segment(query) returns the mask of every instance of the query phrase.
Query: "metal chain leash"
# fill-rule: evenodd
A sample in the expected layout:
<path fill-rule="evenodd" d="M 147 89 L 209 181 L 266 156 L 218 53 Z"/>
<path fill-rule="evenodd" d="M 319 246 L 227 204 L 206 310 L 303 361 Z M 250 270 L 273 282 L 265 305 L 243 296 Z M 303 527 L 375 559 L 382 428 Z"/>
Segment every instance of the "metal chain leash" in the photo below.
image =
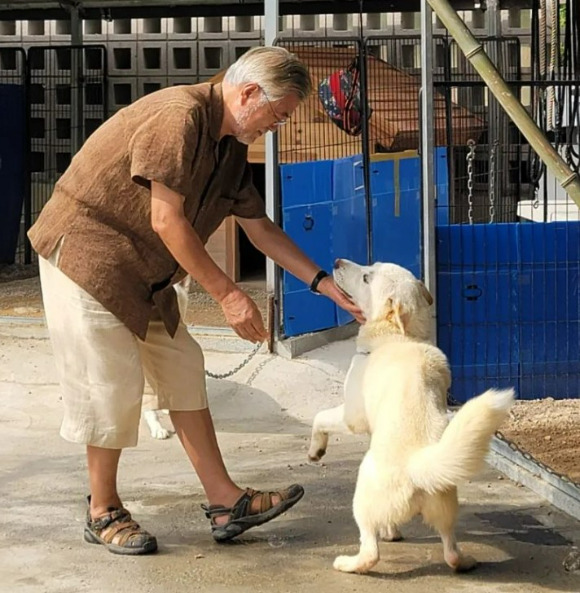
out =
<path fill-rule="evenodd" d="M 251 386 L 256 378 L 261 372 L 266 365 L 273 360 L 273 357 L 270 357 L 258 364 L 246 382 L 246 385 Z"/>
<path fill-rule="evenodd" d="M 539 188 L 538 184 L 535 184 L 534 191 L 534 199 L 532 205 L 533 208 L 536 209 L 538 208 L 540 204 L 539 199 Z"/>
<path fill-rule="evenodd" d="M 534 457 L 528 452 L 506 437 L 499 430 L 494 434 L 498 439 L 504 442 L 514 451 L 519 453 L 528 461 L 532 463 L 544 471 L 567 483 L 572 485 L 580 489 L 580 483 L 575 482 L 569 477 L 564 474 L 559 473 Z"/>
<path fill-rule="evenodd" d="M 559 473 L 534 457 L 528 452 L 520 447 L 514 442 L 509 439 L 500 431 L 496 431 L 495 436 L 501 441 L 507 444 L 510 449 L 522 455 L 526 460 L 535 465 L 540 469 L 569 484 L 580 489 L 580 483 L 576 482 L 564 474 Z M 463 404 L 454 400 L 449 394 L 447 398 L 448 405 L 460 408 Z"/>
<path fill-rule="evenodd" d="M 468 153 L 466 158 L 467 164 L 467 171 L 468 179 L 467 183 L 468 191 L 468 215 L 469 225 L 473 224 L 473 162 L 475 155 L 475 148 L 476 144 L 473 139 L 469 139 L 467 143 L 468 149 Z"/>
<path fill-rule="evenodd" d="M 490 199 L 489 213 L 490 223 L 494 223 L 495 213 L 495 189 L 496 167 L 496 155 L 499 142 L 495 140 L 492 146 L 490 153 L 489 187 L 489 201 Z"/>
<path fill-rule="evenodd" d="M 258 343 L 246 358 L 237 366 L 228 372 L 224 373 L 213 373 L 209 371 L 205 370 L 205 375 L 211 378 L 216 379 L 223 379 L 228 378 L 240 371 L 243 368 L 251 361 L 258 352 L 262 344 Z"/>

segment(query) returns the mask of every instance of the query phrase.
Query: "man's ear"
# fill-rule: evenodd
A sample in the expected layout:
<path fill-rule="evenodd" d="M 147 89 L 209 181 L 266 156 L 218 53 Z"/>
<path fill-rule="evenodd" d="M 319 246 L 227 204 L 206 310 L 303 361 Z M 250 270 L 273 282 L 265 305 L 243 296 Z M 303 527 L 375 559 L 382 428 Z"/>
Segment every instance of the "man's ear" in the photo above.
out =
<path fill-rule="evenodd" d="M 433 298 L 431 294 L 423 282 L 418 280 L 419 287 L 421 294 L 429 306 L 431 306 L 434 302 Z"/>
<path fill-rule="evenodd" d="M 389 298 L 386 313 L 386 319 L 397 326 L 401 330 L 402 335 L 406 335 L 406 328 L 408 324 L 410 318 L 408 313 L 404 309 L 399 302 L 394 302 Z"/>
<path fill-rule="evenodd" d="M 241 102 L 244 106 L 253 94 L 259 92 L 260 88 L 258 84 L 251 82 L 253 83 L 247 83 L 242 86 L 240 91 L 241 97 Z"/>

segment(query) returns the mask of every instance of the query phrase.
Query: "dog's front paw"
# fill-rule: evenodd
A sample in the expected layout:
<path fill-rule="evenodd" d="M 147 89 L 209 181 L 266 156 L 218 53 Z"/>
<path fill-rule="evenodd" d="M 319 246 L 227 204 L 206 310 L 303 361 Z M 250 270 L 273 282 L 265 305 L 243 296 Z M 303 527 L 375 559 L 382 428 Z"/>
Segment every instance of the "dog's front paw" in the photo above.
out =
<path fill-rule="evenodd" d="M 345 555 L 336 557 L 333 564 L 334 569 L 342 572 L 353 573 L 357 573 L 362 574 L 368 572 L 374 563 L 370 566 L 365 563 L 361 563 L 358 556 L 346 556 Z"/>
<path fill-rule="evenodd" d="M 162 440 L 169 438 L 173 431 L 168 430 L 163 427 L 159 421 L 158 415 L 158 411 L 154 410 L 144 410 L 143 416 L 148 426 L 152 438 Z"/>
<path fill-rule="evenodd" d="M 470 571 L 476 568 L 478 564 L 477 560 L 471 556 L 464 555 L 458 550 L 457 550 L 445 555 L 445 560 L 449 567 L 453 569 L 456 572 L 465 572 Z"/>
<path fill-rule="evenodd" d="M 151 436 L 155 439 L 163 440 L 167 439 L 171 436 L 172 432 L 160 426 L 159 427 L 153 428 L 151 430 Z"/>
<path fill-rule="evenodd" d="M 470 571 L 474 569 L 478 566 L 478 561 L 474 557 L 470 556 L 465 556 L 461 555 L 459 561 L 453 568 L 457 572 L 466 572 Z"/>

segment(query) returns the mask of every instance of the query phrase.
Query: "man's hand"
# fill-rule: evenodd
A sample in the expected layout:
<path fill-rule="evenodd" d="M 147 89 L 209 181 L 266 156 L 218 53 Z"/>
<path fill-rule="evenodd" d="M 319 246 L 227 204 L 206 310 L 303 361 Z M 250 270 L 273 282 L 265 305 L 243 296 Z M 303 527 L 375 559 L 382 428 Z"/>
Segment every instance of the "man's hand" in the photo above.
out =
<path fill-rule="evenodd" d="M 244 292 L 237 288 L 227 294 L 220 302 L 224 314 L 228 323 L 240 337 L 254 343 L 266 340 L 267 334 L 260 311 L 253 300 Z"/>
<path fill-rule="evenodd" d="M 322 279 L 318 285 L 317 290 L 334 301 L 339 306 L 353 316 L 359 323 L 364 324 L 366 320 L 360 308 L 355 305 L 336 284 L 331 276 L 329 276 Z"/>
<path fill-rule="evenodd" d="M 252 243 L 256 248 L 308 285 L 318 270 L 318 266 L 307 257 L 285 232 L 266 217 L 255 219 L 237 219 Z M 318 286 L 318 291 L 331 299 L 339 306 L 355 317 L 359 323 L 365 323 L 365 318 L 361 311 L 336 285 L 332 277 L 326 277 L 321 280 Z"/>
<path fill-rule="evenodd" d="M 168 188 L 156 182 L 152 182 L 152 227 L 167 247 L 176 260 L 221 306 L 228 323 L 241 338 L 254 342 L 263 342 L 267 335 L 261 315 L 256 305 L 217 265 L 211 258 L 191 224 L 186 218 L 183 211 L 183 198 Z"/>

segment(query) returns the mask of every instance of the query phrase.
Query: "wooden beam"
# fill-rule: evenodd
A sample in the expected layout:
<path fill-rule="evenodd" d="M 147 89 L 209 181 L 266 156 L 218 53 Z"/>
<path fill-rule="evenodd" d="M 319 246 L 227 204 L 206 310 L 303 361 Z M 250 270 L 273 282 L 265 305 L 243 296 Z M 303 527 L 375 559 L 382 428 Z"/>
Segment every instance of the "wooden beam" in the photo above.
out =
<path fill-rule="evenodd" d="M 239 242 L 239 231 L 238 224 L 233 216 L 229 216 L 224 222 L 225 226 L 225 256 L 226 274 L 235 282 L 240 282 L 240 265 Z"/>

